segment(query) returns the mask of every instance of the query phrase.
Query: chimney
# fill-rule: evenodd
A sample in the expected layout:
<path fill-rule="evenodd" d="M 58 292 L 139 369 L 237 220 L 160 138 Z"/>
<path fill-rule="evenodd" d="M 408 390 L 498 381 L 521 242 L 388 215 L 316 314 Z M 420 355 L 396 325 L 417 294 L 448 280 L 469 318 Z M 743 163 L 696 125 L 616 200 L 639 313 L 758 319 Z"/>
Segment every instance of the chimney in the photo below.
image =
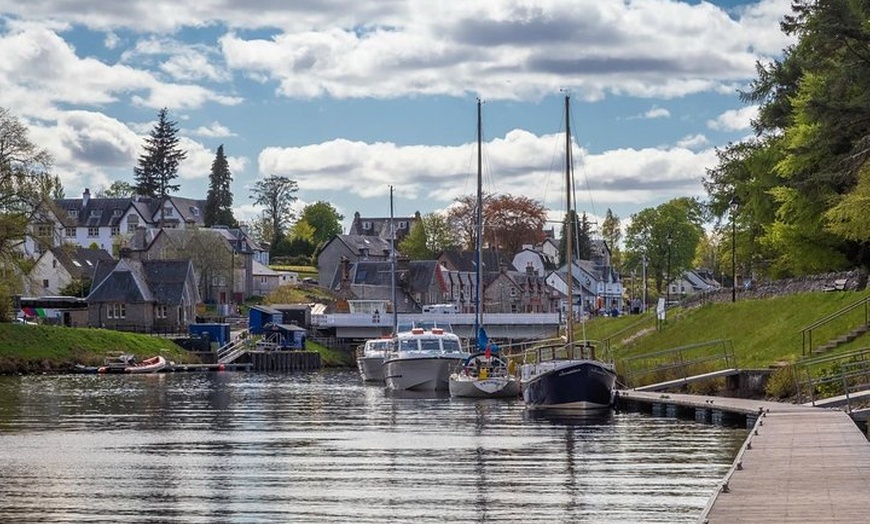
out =
<path fill-rule="evenodd" d="M 86 208 L 89 202 L 90 197 L 90 193 L 88 188 L 85 188 L 82 195 L 82 209 Z"/>

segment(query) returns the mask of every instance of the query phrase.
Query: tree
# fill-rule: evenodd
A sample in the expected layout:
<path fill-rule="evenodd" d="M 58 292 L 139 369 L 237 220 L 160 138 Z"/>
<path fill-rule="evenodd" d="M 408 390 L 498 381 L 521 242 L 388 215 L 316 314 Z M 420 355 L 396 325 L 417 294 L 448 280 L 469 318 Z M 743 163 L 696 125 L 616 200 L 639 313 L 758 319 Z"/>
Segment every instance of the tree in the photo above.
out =
<path fill-rule="evenodd" d="M 9 314 L 9 296 L 20 291 L 20 282 L 16 283 L 8 276 L 17 273 L 25 262 L 21 255 L 20 247 L 27 235 L 27 228 L 39 211 L 41 205 L 49 204 L 59 187 L 59 179 L 50 172 L 53 161 L 47 150 L 40 148 L 28 139 L 29 129 L 5 108 L 0 108 L 0 274 L 6 275 L 0 282 L 0 320 L 7 319 Z"/>
<path fill-rule="evenodd" d="M 674 199 L 664 203 L 655 208 L 648 208 L 632 215 L 632 220 L 626 231 L 627 264 L 632 267 L 640 261 L 645 253 L 647 261 L 647 275 L 655 280 L 655 288 L 660 294 L 669 276 L 671 280 L 692 266 L 697 246 L 703 236 L 703 224 L 705 220 L 702 207 L 696 200 L 684 197 Z"/>
<path fill-rule="evenodd" d="M 179 141 L 177 123 L 168 119 L 168 110 L 164 108 L 158 112 L 158 120 L 145 142 L 144 151 L 138 158 L 137 165 L 134 169 L 134 178 L 136 182 L 136 192 L 142 196 L 159 197 L 164 198 L 170 194 L 178 191 L 179 185 L 171 183 L 178 177 L 177 172 L 180 164 L 187 156 L 187 152 L 179 148 Z"/>
<path fill-rule="evenodd" d="M 620 219 L 617 215 L 613 214 L 612 210 L 608 207 L 601 229 L 602 236 L 611 251 L 611 259 L 614 266 L 621 267 L 621 260 L 620 243 L 622 235 Z"/>
<path fill-rule="evenodd" d="M 567 244 L 565 236 L 569 219 L 569 216 L 573 218 L 572 232 L 574 233 L 573 250 L 573 260 L 590 260 L 592 252 L 592 238 L 591 225 L 584 211 L 581 221 L 578 221 L 576 211 L 572 210 L 563 218 L 559 239 L 559 259 L 561 263 L 567 263 L 567 258 L 566 254 Z"/>
<path fill-rule="evenodd" d="M 545 238 L 544 227 L 547 209 L 538 202 L 525 196 L 516 197 L 509 195 L 483 195 L 483 238 L 485 247 L 502 250 L 509 253 L 515 253 L 522 249 L 523 244 L 537 244 Z M 451 208 L 448 214 L 447 220 L 460 237 L 462 243 L 466 249 L 474 249 L 476 234 L 476 195 L 467 195 L 456 199 L 458 205 Z"/>
<path fill-rule="evenodd" d="M 102 188 L 96 191 L 94 195 L 95 198 L 131 198 L 135 193 L 135 188 L 130 183 L 120 180 L 114 180 L 108 188 Z"/>
<path fill-rule="evenodd" d="M 252 189 L 252 196 L 256 205 L 264 206 L 263 216 L 269 221 L 271 230 L 270 250 L 274 250 L 285 233 L 288 224 L 294 217 L 290 207 L 298 198 L 292 194 L 299 190 L 297 182 L 285 176 L 277 175 L 270 175 L 265 178 L 257 181 Z"/>
<path fill-rule="evenodd" d="M 415 222 L 408 234 L 397 246 L 398 251 L 413 260 L 431 260 L 437 257 L 439 253 L 458 244 L 458 238 L 445 216 L 437 213 L 430 213 L 421 217 L 419 221 Z"/>
<path fill-rule="evenodd" d="M 303 209 L 294 227 L 294 231 L 301 230 L 304 225 L 310 226 L 311 230 L 310 237 L 304 237 L 316 246 L 320 246 L 333 237 L 342 233 L 342 228 L 341 221 L 345 218 L 330 203 L 323 201 L 319 201 L 306 205 Z"/>
<path fill-rule="evenodd" d="M 216 225 L 224 225 L 234 228 L 239 226 L 235 218 L 232 211 L 233 197 L 230 187 L 232 178 L 227 159 L 224 153 L 224 147 L 220 144 L 213 161 L 209 178 L 209 184 L 204 213 L 204 223 L 207 228 Z"/>

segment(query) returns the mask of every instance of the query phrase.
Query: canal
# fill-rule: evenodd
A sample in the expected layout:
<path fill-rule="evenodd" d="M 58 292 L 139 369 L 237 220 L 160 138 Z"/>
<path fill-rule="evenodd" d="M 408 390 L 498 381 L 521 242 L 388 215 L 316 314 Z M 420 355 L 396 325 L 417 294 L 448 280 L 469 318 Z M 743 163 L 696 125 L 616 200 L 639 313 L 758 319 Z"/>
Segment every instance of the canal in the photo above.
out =
<path fill-rule="evenodd" d="M 0 522 L 182 522 L 186 523 L 313 522 L 521 522 L 670 523 L 695 521 L 747 435 L 746 430 L 632 413 L 609 413 L 593 417 L 533 417 L 520 401 L 472 401 L 433 396 L 387 394 L 382 387 L 362 384 L 355 371 L 326 370 L 312 373 L 278 374 L 234 372 L 171 373 L 151 375 L 0 376 Z"/>

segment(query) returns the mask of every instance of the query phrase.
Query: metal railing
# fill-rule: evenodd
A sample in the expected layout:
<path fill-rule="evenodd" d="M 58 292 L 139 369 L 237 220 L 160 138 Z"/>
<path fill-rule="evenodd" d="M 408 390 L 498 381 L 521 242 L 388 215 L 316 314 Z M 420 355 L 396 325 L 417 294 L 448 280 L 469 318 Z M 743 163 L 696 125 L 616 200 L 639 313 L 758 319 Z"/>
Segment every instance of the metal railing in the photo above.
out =
<path fill-rule="evenodd" d="M 662 382 L 675 379 L 683 379 L 708 372 L 729 369 L 737 369 L 737 364 L 731 340 L 714 340 L 635 356 L 622 359 L 622 370 L 629 387 L 637 387 L 645 384 Z M 641 380 L 652 376 L 652 380 Z"/>
<path fill-rule="evenodd" d="M 813 351 L 813 336 L 816 331 L 834 321 L 843 317 L 849 313 L 859 309 L 863 307 L 863 326 L 870 325 L 870 295 L 860 300 L 822 318 L 801 330 L 802 344 L 802 357 Z M 856 320 L 856 324 L 853 328 L 860 327 L 860 320 Z"/>
<path fill-rule="evenodd" d="M 855 393 L 870 389 L 870 348 L 863 348 L 858 350 L 838 355 L 833 355 L 802 360 L 795 364 L 795 378 L 799 403 L 815 402 L 840 396 L 848 411 L 852 411 L 852 400 Z"/>

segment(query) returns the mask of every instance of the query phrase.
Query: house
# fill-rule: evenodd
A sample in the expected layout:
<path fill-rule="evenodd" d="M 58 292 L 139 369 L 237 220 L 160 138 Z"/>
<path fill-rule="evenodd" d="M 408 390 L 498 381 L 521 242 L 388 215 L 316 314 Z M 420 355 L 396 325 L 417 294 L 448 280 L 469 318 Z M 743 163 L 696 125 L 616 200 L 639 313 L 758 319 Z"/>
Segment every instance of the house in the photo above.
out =
<path fill-rule="evenodd" d="M 712 272 L 704 269 L 697 269 L 693 270 L 686 270 L 680 275 L 674 278 L 669 284 L 669 294 L 674 298 L 682 298 L 700 293 L 708 292 L 717 290 L 721 288 L 721 284 L 713 278 Z"/>
<path fill-rule="evenodd" d="M 89 289 L 97 264 L 101 262 L 108 262 L 113 261 L 113 257 L 104 249 L 89 249 L 68 245 L 59 247 L 51 247 L 41 254 L 25 278 L 25 292 L 30 296 L 35 297 L 63 295 L 63 290 L 75 282 L 82 284 L 85 294 Z"/>
<path fill-rule="evenodd" d="M 620 276 L 610 262 L 610 252 L 605 242 L 599 240 L 592 242 L 592 254 L 588 260 L 575 260 L 571 268 L 574 311 L 579 315 L 582 310 L 589 313 L 604 310 L 610 310 L 614 308 L 621 310 L 623 305 L 623 289 Z M 548 274 L 545 281 L 563 296 L 567 296 L 567 286 L 568 270 L 566 266 Z M 566 312 L 567 308 L 563 306 L 561 310 Z"/>
<path fill-rule="evenodd" d="M 554 259 L 550 257 L 545 253 L 530 245 L 525 245 L 521 251 L 514 255 L 512 262 L 512 266 L 518 270 L 527 272 L 531 270 L 535 274 L 543 276 L 556 269 L 557 266 Z"/>
<path fill-rule="evenodd" d="M 395 232 L 395 239 L 397 244 L 408 235 L 413 225 L 421 221 L 421 216 L 419 212 L 415 213 L 414 217 L 410 218 L 383 218 L 361 217 L 360 212 L 355 212 L 354 217 L 348 232 L 349 235 L 368 236 L 375 236 L 389 241 L 392 237 L 391 230 L 391 222 Z"/>
<path fill-rule="evenodd" d="M 563 296 L 548 285 L 544 277 L 535 273 L 531 268 L 526 271 L 502 271 L 485 286 L 483 300 L 484 312 L 491 313 L 549 313 L 559 311 L 559 306 Z"/>
<path fill-rule="evenodd" d="M 194 320 L 199 297 L 193 265 L 190 260 L 137 260 L 129 258 L 122 258 L 118 261 L 100 263 L 96 268 L 93 283 L 86 301 L 88 305 L 88 325 L 126 331 L 161 332 L 187 332 L 187 325 Z"/>
<path fill-rule="evenodd" d="M 285 271 L 276 271 L 254 260 L 252 266 L 252 284 L 251 295 L 256 296 L 265 296 L 281 286 L 287 284 L 294 284 L 298 282 L 298 273 Z"/>
<path fill-rule="evenodd" d="M 397 300 L 396 311 L 402 313 L 419 313 L 426 304 L 442 303 L 446 300 L 445 271 L 436 261 L 412 261 L 401 257 L 396 263 L 396 288 Z M 330 287 L 349 299 L 359 301 L 379 301 L 383 303 L 392 301 L 392 266 L 390 261 L 361 260 L 355 263 L 345 260 L 334 281 L 330 282 Z"/>
<path fill-rule="evenodd" d="M 341 276 L 339 271 L 344 265 L 345 261 L 353 264 L 359 261 L 389 261 L 392 250 L 392 245 L 390 241 L 379 236 L 357 235 L 336 235 L 324 244 L 317 253 L 318 282 L 324 286 L 341 282 Z"/>
<path fill-rule="evenodd" d="M 83 247 L 93 246 L 113 252 L 125 246 L 127 241 L 138 228 L 153 229 L 183 229 L 191 227 L 204 227 L 203 212 L 205 201 L 179 197 L 154 198 L 138 196 L 131 198 L 93 198 L 86 187 L 80 199 L 59 199 L 43 203 L 28 226 L 28 236 L 23 246 L 26 256 L 36 257 L 48 249 L 65 243 Z"/>
<path fill-rule="evenodd" d="M 257 245 L 241 231 L 219 227 L 213 228 L 172 229 L 149 229 L 139 228 L 131 239 L 128 256 L 141 260 L 160 260 L 189 258 L 194 264 L 200 296 L 206 304 L 225 304 L 238 303 L 254 294 L 253 258 Z"/>

